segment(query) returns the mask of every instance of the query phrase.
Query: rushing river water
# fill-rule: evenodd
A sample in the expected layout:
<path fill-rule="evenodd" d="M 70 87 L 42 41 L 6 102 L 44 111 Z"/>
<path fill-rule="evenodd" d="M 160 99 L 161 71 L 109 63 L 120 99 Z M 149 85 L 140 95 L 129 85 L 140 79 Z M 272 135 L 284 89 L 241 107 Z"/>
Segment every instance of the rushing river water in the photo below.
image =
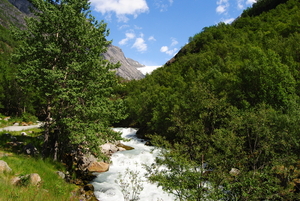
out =
<path fill-rule="evenodd" d="M 143 166 L 144 164 L 149 165 L 153 163 L 159 150 L 153 150 L 153 147 L 145 146 L 143 140 L 136 138 L 136 130 L 132 128 L 115 128 L 114 130 L 121 132 L 123 138 L 132 140 L 125 142 L 122 143 L 135 148 L 132 150 L 124 151 L 115 153 L 111 158 L 112 163 L 108 172 L 99 174 L 92 182 L 94 189 L 94 193 L 98 200 L 103 201 L 122 201 L 133 200 L 138 197 L 142 201 L 172 201 L 176 199 L 173 196 L 166 193 L 159 187 L 157 185 L 149 183 L 145 177 L 146 171 Z M 139 194 L 131 194 L 140 190 L 133 190 L 137 187 L 143 187 Z"/>

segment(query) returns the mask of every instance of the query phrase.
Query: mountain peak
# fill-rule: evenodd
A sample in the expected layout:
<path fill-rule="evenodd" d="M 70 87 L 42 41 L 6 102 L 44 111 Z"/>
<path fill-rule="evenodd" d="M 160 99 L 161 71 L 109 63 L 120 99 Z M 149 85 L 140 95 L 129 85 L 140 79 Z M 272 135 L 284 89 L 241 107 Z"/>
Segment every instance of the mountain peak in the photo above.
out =
<path fill-rule="evenodd" d="M 107 52 L 103 54 L 103 57 L 107 60 L 113 63 L 118 63 L 119 61 L 121 65 L 117 70 L 116 74 L 119 76 L 129 80 L 135 79 L 137 79 L 135 80 L 144 78 L 144 76 L 141 71 L 140 72 L 137 68 L 143 67 L 145 66 L 136 61 L 132 59 L 128 58 L 126 58 L 121 48 L 118 47 L 113 45 L 109 45 L 108 48 Z"/>
<path fill-rule="evenodd" d="M 8 28 L 10 24 L 12 24 L 22 28 L 26 27 L 25 18 L 27 16 L 34 16 L 30 11 L 30 7 L 33 5 L 27 0 L 2 0 L 0 3 L 0 8 L 2 12 L 0 14 L 0 25 Z M 132 59 L 125 57 L 123 52 L 121 48 L 109 44 L 107 52 L 102 55 L 107 60 L 113 63 L 120 62 L 121 66 L 116 70 L 116 74 L 121 77 L 128 80 L 139 79 L 145 78 L 144 77 L 143 73 L 136 68 L 145 66 Z"/>

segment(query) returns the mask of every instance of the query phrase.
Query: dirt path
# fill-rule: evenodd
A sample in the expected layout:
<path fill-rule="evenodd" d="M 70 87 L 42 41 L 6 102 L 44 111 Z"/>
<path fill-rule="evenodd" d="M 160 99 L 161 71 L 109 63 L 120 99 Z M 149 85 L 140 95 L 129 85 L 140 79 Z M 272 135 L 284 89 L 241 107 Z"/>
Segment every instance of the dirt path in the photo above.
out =
<path fill-rule="evenodd" d="M 39 127 L 43 124 L 41 123 L 39 123 L 39 124 L 27 126 L 10 126 L 2 128 L 0 128 L 0 131 L 19 131 L 26 130 Z"/>

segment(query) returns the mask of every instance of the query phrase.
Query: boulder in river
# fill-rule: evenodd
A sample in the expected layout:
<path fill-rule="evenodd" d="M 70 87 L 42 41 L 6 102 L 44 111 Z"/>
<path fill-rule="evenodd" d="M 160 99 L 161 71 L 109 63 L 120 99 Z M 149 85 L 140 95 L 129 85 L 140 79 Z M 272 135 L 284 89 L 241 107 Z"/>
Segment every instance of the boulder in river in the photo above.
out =
<path fill-rule="evenodd" d="M 101 149 L 102 153 L 108 156 L 110 156 L 114 153 L 119 152 L 117 151 L 122 151 L 134 149 L 133 147 L 127 146 L 119 142 L 115 143 L 108 143 L 101 145 Z"/>
<path fill-rule="evenodd" d="M 91 172 L 105 172 L 109 170 L 109 164 L 104 162 L 94 162 L 90 164 L 88 168 L 88 171 Z"/>

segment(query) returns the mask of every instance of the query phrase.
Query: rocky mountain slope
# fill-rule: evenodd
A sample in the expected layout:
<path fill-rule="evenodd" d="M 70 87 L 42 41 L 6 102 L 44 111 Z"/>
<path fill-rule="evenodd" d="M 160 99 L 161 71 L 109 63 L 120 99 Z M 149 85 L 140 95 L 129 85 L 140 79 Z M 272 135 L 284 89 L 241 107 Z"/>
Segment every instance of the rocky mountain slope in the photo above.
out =
<path fill-rule="evenodd" d="M 25 26 L 25 22 L 24 18 L 31 15 L 30 10 L 31 3 L 27 0 L 1 0 L 0 5 L 0 25 L 7 28 L 9 27 L 9 24 L 14 24 L 21 28 Z M 141 79 L 145 76 L 136 68 L 145 66 L 140 63 L 129 58 L 126 58 L 124 54 L 120 48 L 112 45 L 110 45 L 107 52 L 103 54 L 104 58 L 114 63 L 120 62 L 121 66 L 117 69 L 116 74 L 121 77 L 128 80 L 137 79 Z"/>
<path fill-rule="evenodd" d="M 24 21 L 25 16 L 30 15 L 29 8 L 29 6 L 32 4 L 26 0 L 1 0 L 0 5 L 0 25 L 4 26 L 4 27 L 8 28 L 10 24 L 13 24 L 19 27 L 24 27 L 25 25 L 25 19 Z"/>
<path fill-rule="evenodd" d="M 107 52 L 103 54 L 104 58 L 108 60 L 113 63 L 114 63 L 120 62 L 121 65 L 117 70 L 116 74 L 128 80 L 136 79 L 140 79 L 144 77 L 144 76 L 137 68 L 145 66 L 132 59 L 128 58 L 126 58 L 123 52 L 120 48 L 116 46 L 110 45 Z"/>

